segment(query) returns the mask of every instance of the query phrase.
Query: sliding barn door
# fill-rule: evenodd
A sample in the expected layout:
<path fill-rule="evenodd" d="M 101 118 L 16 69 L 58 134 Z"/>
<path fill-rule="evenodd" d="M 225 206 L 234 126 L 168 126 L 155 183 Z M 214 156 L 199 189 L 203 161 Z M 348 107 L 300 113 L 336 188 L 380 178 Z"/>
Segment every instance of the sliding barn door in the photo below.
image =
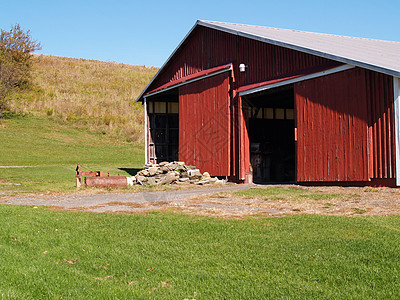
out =
<path fill-rule="evenodd" d="M 369 181 L 368 170 L 368 116 L 365 77 L 363 70 L 355 68 L 350 70 L 314 79 L 301 82 L 295 84 L 297 135 L 297 182 L 306 182 Z"/>
<path fill-rule="evenodd" d="M 179 90 L 179 160 L 183 161 L 187 164 L 194 165 L 199 168 L 201 172 L 207 171 L 213 176 L 230 176 L 230 121 L 229 71 L 221 74 L 203 79 L 197 81 L 180 87 Z"/>

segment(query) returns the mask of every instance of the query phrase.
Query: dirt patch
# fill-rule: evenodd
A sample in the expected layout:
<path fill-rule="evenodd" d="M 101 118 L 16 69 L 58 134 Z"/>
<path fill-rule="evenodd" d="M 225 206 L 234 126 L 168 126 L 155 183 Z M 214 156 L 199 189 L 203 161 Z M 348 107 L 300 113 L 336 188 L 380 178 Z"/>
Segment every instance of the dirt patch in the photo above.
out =
<path fill-rule="evenodd" d="M 387 215 L 400 214 L 400 190 L 391 188 L 373 188 L 351 187 L 313 187 L 301 188 L 298 189 L 304 189 L 304 193 L 299 192 L 297 195 L 274 195 L 258 197 L 251 197 L 239 195 L 233 192 L 225 192 L 220 194 L 204 195 L 191 199 L 192 202 L 206 204 L 213 206 L 224 205 L 232 208 L 247 207 L 239 212 L 235 216 L 243 217 L 252 214 L 252 208 L 256 211 L 269 210 L 275 215 L 314 214 L 342 216 L 373 215 Z M 285 185 L 283 186 L 274 186 L 274 188 L 280 188 L 285 189 L 289 187 Z M 267 189 L 269 187 L 260 187 Z"/>
<path fill-rule="evenodd" d="M 38 206 L 42 205 L 55 207 L 66 210 L 105 213 L 146 213 L 152 211 L 174 211 L 188 214 L 227 218 L 241 218 L 254 215 L 279 216 L 301 214 L 316 214 L 342 216 L 356 216 L 400 214 L 400 189 L 394 188 L 331 187 L 304 187 L 293 185 L 272 185 L 268 186 L 252 185 L 229 185 L 225 186 L 196 189 L 184 189 L 157 191 L 110 193 L 102 193 L 96 194 L 94 190 L 89 193 L 68 194 L 60 195 L 13 195 L 3 195 L 2 202 L 6 204 Z M 249 189 L 253 191 L 262 193 L 247 193 Z"/>
<path fill-rule="evenodd" d="M 124 206 L 136 208 L 142 208 L 146 207 L 146 204 L 143 203 L 129 202 L 128 203 L 124 202 L 112 201 L 114 202 L 109 202 L 105 205 L 112 206 Z"/>

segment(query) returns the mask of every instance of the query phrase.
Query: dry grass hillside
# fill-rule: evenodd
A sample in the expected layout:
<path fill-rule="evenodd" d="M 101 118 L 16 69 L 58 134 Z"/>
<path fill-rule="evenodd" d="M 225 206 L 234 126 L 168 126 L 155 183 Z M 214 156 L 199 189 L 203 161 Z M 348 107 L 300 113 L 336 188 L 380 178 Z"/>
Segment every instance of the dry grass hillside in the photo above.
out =
<path fill-rule="evenodd" d="M 11 110 L 24 113 L 44 114 L 58 121 L 70 123 L 74 125 L 129 141 L 138 141 L 142 139 L 143 127 L 143 108 L 141 104 L 134 102 L 139 94 L 157 72 L 157 68 L 80 59 L 40 55 L 35 55 L 32 72 L 33 82 L 33 89 L 14 96 L 9 105 Z"/>

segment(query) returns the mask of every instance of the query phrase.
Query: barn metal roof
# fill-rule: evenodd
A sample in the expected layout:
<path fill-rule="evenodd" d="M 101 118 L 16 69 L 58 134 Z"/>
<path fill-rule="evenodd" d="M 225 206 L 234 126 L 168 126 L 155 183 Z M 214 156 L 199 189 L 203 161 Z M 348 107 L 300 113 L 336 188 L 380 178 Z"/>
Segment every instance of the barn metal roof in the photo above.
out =
<path fill-rule="evenodd" d="M 193 30 L 198 26 L 203 26 L 267 43 L 280 46 L 323 57 L 348 64 L 372 70 L 394 76 L 400 77 L 400 42 L 387 41 L 318 33 L 268 27 L 212 21 L 198 20 L 189 32 L 169 57 L 148 85 L 140 95 L 136 101 L 140 101 L 153 81 L 157 78 L 159 74 L 190 35 Z"/>
<path fill-rule="evenodd" d="M 202 21 L 198 20 L 196 24 L 239 35 L 245 37 L 276 45 L 316 55 L 380 72 L 398 77 L 400 77 L 400 42 L 387 41 L 343 36 L 284 29 L 259 26 L 238 24 L 212 21 Z"/>

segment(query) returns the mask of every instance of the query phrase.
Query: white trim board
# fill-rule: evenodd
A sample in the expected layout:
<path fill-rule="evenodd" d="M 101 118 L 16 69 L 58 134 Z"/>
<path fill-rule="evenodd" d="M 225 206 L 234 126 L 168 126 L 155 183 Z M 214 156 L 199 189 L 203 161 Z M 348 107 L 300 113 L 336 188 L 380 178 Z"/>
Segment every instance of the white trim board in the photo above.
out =
<path fill-rule="evenodd" d="M 230 67 L 226 69 L 220 70 L 216 72 L 202 76 L 186 81 L 180 83 L 175 85 L 173 85 L 164 89 L 159 90 L 152 93 L 148 94 L 142 97 L 145 99 L 152 96 L 169 90 L 188 84 L 204 79 L 210 77 L 232 70 L 232 65 L 230 65 Z"/>
<path fill-rule="evenodd" d="M 396 163 L 396 185 L 400 187 L 400 78 L 396 77 L 393 77 L 394 97 L 394 111 L 395 117 L 394 115 L 395 131 L 395 143 Z"/>
<path fill-rule="evenodd" d="M 147 106 L 147 102 L 145 97 L 144 100 L 144 114 L 145 128 L 144 132 L 145 136 L 145 164 L 149 163 L 148 162 L 148 127 L 148 119 Z"/>
<path fill-rule="evenodd" d="M 243 96 L 274 88 L 294 83 L 302 81 L 319 77 L 324 76 L 343 71 L 351 69 L 355 67 L 356 66 L 348 65 L 344 65 L 338 67 L 323 71 L 303 76 L 278 82 L 258 87 L 245 91 L 239 93 L 239 96 Z"/>

